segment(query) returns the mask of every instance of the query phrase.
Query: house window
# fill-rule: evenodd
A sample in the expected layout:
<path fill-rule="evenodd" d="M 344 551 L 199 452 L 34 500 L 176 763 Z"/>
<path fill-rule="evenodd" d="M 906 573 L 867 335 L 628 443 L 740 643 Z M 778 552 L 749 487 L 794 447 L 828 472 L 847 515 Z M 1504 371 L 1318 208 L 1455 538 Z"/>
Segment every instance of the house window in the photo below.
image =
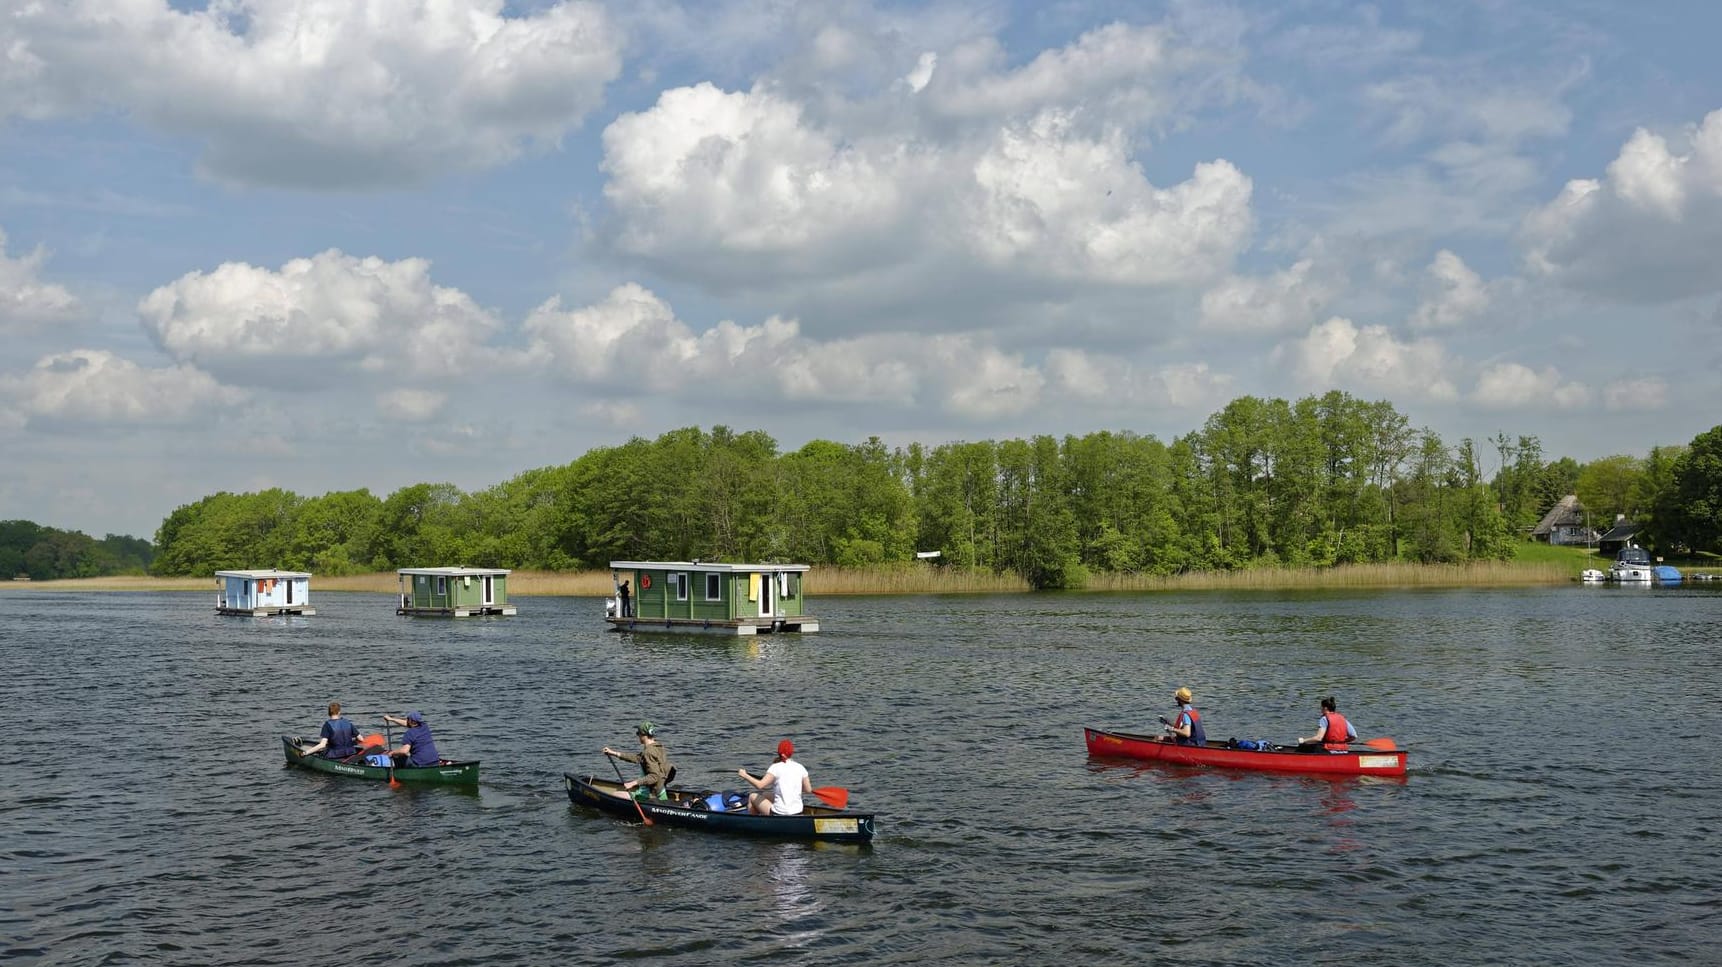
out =
<path fill-rule="evenodd" d="M 687 572 L 682 572 L 671 575 L 675 583 L 676 597 L 676 601 L 686 601 L 688 598 L 689 581 Z"/>
<path fill-rule="evenodd" d="M 718 601 L 722 599 L 722 590 L 721 575 L 714 573 L 707 573 L 705 577 L 705 597 L 707 601 Z"/>
<path fill-rule="evenodd" d="M 444 576 L 438 576 L 437 581 L 436 594 L 439 596 L 446 596 L 447 592 L 447 578 Z"/>

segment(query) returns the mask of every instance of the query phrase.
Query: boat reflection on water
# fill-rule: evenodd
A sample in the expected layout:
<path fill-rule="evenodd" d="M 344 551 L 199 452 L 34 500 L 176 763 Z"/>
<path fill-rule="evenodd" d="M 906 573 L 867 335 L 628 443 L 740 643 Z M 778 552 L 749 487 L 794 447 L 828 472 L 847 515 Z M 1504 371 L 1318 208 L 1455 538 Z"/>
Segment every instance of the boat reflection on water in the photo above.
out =
<path fill-rule="evenodd" d="M 764 878 L 769 882 L 780 929 L 787 946 L 793 949 L 809 946 L 825 933 L 821 916 L 824 905 L 821 895 L 813 890 L 810 883 L 809 850 L 800 844 L 785 844 L 777 850 L 777 857 Z"/>

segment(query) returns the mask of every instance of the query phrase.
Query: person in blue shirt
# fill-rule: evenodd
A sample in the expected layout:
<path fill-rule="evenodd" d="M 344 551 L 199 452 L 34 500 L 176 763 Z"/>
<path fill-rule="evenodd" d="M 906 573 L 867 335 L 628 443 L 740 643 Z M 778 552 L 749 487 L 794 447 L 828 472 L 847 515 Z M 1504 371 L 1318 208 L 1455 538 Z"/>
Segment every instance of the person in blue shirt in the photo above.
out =
<path fill-rule="evenodd" d="M 356 727 L 349 721 L 341 717 L 342 707 L 339 702 L 331 702 L 328 706 L 328 718 L 322 726 L 319 743 L 303 750 L 304 756 L 321 753 L 328 759 L 345 759 L 357 753 L 358 735 Z"/>
<path fill-rule="evenodd" d="M 402 736 L 401 745 L 389 754 L 401 761 L 396 764 L 414 767 L 428 767 L 437 765 L 440 761 L 430 729 L 426 724 L 422 712 L 412 710 L 403 718 L 387 715 L 382 716 L 385 722 L 406 727 L 406 731 Z"/>
<path fill-rule="evenodd" d="M 1193 695 L 1189 687 L 1180 687 L 1173 696 L 1179 707 L 1178 719 L 1170 721 L 1163 717 L 1159 720 L 1169 729 L 1167 738 L 1179 745 L 1191 745 L 1200 747 L 1205 745 L 1205 731 L 1200 714 L 1192 704 Z"/>

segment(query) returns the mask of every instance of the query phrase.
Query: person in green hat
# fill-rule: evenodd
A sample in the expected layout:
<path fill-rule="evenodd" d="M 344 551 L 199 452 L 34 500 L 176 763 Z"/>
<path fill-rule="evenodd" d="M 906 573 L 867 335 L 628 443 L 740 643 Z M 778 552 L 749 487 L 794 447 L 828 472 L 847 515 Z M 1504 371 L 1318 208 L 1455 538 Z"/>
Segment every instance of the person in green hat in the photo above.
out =
<path fill-rule="evenodd" d="M 649 721 L 641 721 L 636 727 L 636 735 L 641 747 L 640 753 L 623 753 L 606 746 L 602 754 L 641 765 L 642 775 L 639 779 L 624 782 L 623 788 L 631 793 L 635 788 L 643 786 L 649 788 L 651 795 L 660 800 L 668 798 L 667 785 L 674 773 L 674 768 L 668 761 L 667 749 L 656 737 L 657 727 Z"/>

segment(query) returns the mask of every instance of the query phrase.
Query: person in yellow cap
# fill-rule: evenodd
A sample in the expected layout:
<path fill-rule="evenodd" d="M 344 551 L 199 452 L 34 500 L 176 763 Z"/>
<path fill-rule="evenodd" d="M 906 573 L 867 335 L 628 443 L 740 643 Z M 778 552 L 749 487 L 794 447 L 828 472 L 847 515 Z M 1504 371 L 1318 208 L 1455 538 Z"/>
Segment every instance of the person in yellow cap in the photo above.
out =
<path fill-rule="evenodd" d="M 636 735 L 641 747 L 640 753 L 623 753 L 606 746 L 602 752 L 607 756 L 639 764 L 643 775 L 638 779 L 623 782 L 624 790 L 631 791 L 640 786 L 648 786 L 651 795 L 660 800 L 667 799 L 667 784 L 673 777 L 675 770 L 668 760 L 666 747 L 656 739 L 656 726 L 649 721 L 641 721 L 636 727 Z"/>
<path fill-rule="evenodd" d="M 1180 745 L 1204 746 L 1206 742 L 1205 734 L 1200 714 L 1192 704 L 1193 692 L 1187 687 L 1180 687 L 1173 696 L 1179 707 L 1178 718 L 1174 721 L 1170 721 L 1163 716 L 1159 720 L 1169 730 L 1164 738 Z"/>

